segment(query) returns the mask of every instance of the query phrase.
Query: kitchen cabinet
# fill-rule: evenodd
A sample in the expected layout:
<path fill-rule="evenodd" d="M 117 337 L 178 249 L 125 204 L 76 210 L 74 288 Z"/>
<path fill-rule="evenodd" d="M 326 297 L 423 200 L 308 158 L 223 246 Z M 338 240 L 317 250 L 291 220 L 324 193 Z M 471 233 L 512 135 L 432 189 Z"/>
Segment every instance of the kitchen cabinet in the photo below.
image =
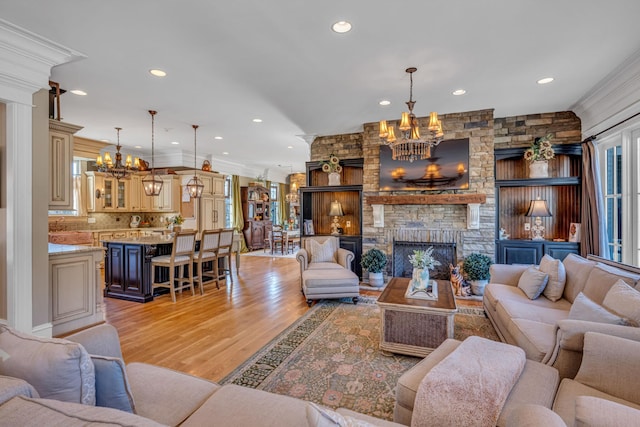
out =
<path fill-rule="evenodd" d="M 538 264 L 544 254 L 548 254 L 558 259 L 562 259 L 569 253 L 580 254 L 580 242 L 567 242 L 571 223 L 580 223 L 581 209 L 582 159 L 582 148 L 580 143 L 553 145 L 555 157 L 549 161 L 549 178 L 529 178 L 528 164 L 523 157 L 526 147 L 495 149 L 496 225 L 496 236 L 499 236 L 501 227 L 510 235 L 510 239 L 496 240 L 496 262 L 511 264 Z M 541 218 L 545 229 L 545 240 L 531 240 L 529 232 L 525 230 L 525 223 L 531 223 L 534 219 L 525 216 L 531 201 L 538 198 L 546 200 L 552 216 Z"/>
<path fill-rule="evenodd" d="M 129 200 L 128 196 L 130 185 L 130 181 L 125 179 L 117 180 L 108 174 L 104 173 L 88 171 L 85 174 L 87 178 L 87 188 L 86 192 L 87 208 L 87 212 L 125 212 L 130 211 Z"/>
<path fill-rule="evenodd" d="M 52 315 L 53 335 L 56 336 L 65 333 L 105 321 L 105 310 L 101 291 L 100 268 L 103 258 L 103 249 L 99 247 L 49 244 L 49 281 L 52 305 L 51 309 Z"/>
<path fill-rule="evenodd" d="M 48 210 L 73 210 L 73 178 L 72 173 L 73 151 L 73 135 L 84 127 L 49 119 L 49 191 Z"/>
<path fill-rule="evenodd" d="M 180 190 L 180 177 L 177 175 L 159 175 L 163 182 L 163 186 L 159 195 L 150 197 L 151 199 L 151 210 L 154 212 L 180 212 L 181 195 Z"/>
<path fill-rule="evenodd" d="M 135 212 L 149 212 L 151 209 L 151 198 L 147 196 L 145 192 L 143 187 L 142 182 L 144 175 L 138 174 L 132 174 L 130 179 L 129 188 L 129 203 L 130 211 Z"/>
<path fill-rule="evenodd" d="M 199 218 L 199 230 L 216 229 L 225 227 L 225 198 L 220 196 L 215 196 L 213 197 L 201 197 L 200 201 Z"/>

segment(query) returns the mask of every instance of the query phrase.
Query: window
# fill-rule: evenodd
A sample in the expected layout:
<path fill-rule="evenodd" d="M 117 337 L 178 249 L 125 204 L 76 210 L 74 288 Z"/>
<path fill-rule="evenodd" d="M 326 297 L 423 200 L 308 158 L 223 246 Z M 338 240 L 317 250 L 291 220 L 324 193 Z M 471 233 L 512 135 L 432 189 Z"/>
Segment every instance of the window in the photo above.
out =
<path fill-rule="evenodd" d="M 279 187 L 277 183 L 271 184 L 270 189 L 270 197 L 271 219 L 273 223 L 279 223 L 279 209 L 280 209 L 278 201 L 278 187 Z"/>
<path fill-rule="evenodd" d="M 640 209 L 640 172 L 637 166 L 640 160 L 638 147 L 640 143 L 640 120 L 636 120 L 623 128 L 617 129 L 615 133 L 597 139 L 597 146 L 601 171 L 602 191 L 604 199 L 605 217 L 603 221 L 607 232 L 607 241 L 609 256 L 613 260 L 635 265 L 640 265 L 640 226 L 638 220 Z"/>
<path fill-rule="evenodd" d="M 232 195 L 232 179 L 231 175 L 227 175 L 224 184 L 225 209 L 225 228 L 233 228 L 233 200 Z"/>

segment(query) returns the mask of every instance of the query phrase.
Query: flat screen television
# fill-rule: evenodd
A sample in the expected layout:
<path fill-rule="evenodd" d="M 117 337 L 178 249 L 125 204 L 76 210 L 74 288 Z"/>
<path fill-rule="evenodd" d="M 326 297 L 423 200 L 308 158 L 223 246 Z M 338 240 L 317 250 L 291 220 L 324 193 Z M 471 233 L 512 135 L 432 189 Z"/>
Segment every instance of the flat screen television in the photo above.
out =
<path fill-rule="evenodd" d="M 469 138 L 442 141 L 438 146 L 431 149 L 431 157 L 427 159 L 420 159 L 412 161 L 392 160 L 391 148 L 385 145 L 380 146 L 380 168 L 379 191 L 413 191 L 428 190 L 432 191 L 464 189 L 469 189 Z"/>

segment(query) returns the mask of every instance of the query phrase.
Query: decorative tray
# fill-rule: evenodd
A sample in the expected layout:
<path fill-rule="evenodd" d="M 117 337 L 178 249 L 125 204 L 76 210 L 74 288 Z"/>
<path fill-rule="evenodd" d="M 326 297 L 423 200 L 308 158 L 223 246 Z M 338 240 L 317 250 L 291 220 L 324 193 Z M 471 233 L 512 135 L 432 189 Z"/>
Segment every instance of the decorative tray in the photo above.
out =
<path fill-rule="evenodd" d="M 429 284 L 426 289 L 421 289 L 416 287 L 412 279 L 409 284 L 405 293 L 405 298 L 419 299 L 428 300 L 438 300 L 438 286 L 436 280 L 429 280 Z"/>

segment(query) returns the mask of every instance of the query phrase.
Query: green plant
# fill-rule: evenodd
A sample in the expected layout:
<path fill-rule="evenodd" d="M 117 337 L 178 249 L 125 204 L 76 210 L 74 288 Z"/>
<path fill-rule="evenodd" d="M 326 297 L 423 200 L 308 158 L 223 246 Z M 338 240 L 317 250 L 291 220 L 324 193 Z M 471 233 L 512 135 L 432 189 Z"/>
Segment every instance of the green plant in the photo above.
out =
<path fill-rule="evenodd" d="M 184 218 L 180 215 L 175 215 L 171 220 L 172 223 L 178 225 L 179 225 L 183 224 L 184 220 Z"/>
<path fill-rule="evenodd" d="M 378 273 L 382 272 L 387 263 L 387 258 L 385 253 L 378 249 L 372 248 L 367 251 L 362 255 L 361 260 L 361 266 L 371 273 Z"/>
<path fill-rule="evenodd" d="M 490 267 L 493 263 L 490 257 L 486 255 L 478 253 L 473 253 L 466 257 L 463 263 L 463 269 L 468 280 L 488 280 L 490 277 Z"/>
<path fill-rule="evenodd" d="M 339 163 L 339 158 L 332 153 L 329 157 L 329 161 L 326 161 L 322 163 L 322 168 L 323 172 L 330 173 L 337 172 L 335 173 L 339 173 L 343 170 Z"/>
<path fill-rule="evenodd" d="M 424 250 L 414 250 L 413 255 L 409 255 L 409 261 L 414 268 L 419 268 L 431 270 L 437 266 L 441 265 L 441 263 L 435 259 L 432 255 L 434 249 L 432 246 Z"/>
<path fill-rule="evenodd" d="M 554 151 L 551 143 L 549 142 L 552 137 L 552 134 L 548 134 L 543 137 L 536 138 L 529 148 L 525 151 L 524 155 L 524 159 L 529 162 L 540 161 L 547 161 L 554 158 Z"/>

